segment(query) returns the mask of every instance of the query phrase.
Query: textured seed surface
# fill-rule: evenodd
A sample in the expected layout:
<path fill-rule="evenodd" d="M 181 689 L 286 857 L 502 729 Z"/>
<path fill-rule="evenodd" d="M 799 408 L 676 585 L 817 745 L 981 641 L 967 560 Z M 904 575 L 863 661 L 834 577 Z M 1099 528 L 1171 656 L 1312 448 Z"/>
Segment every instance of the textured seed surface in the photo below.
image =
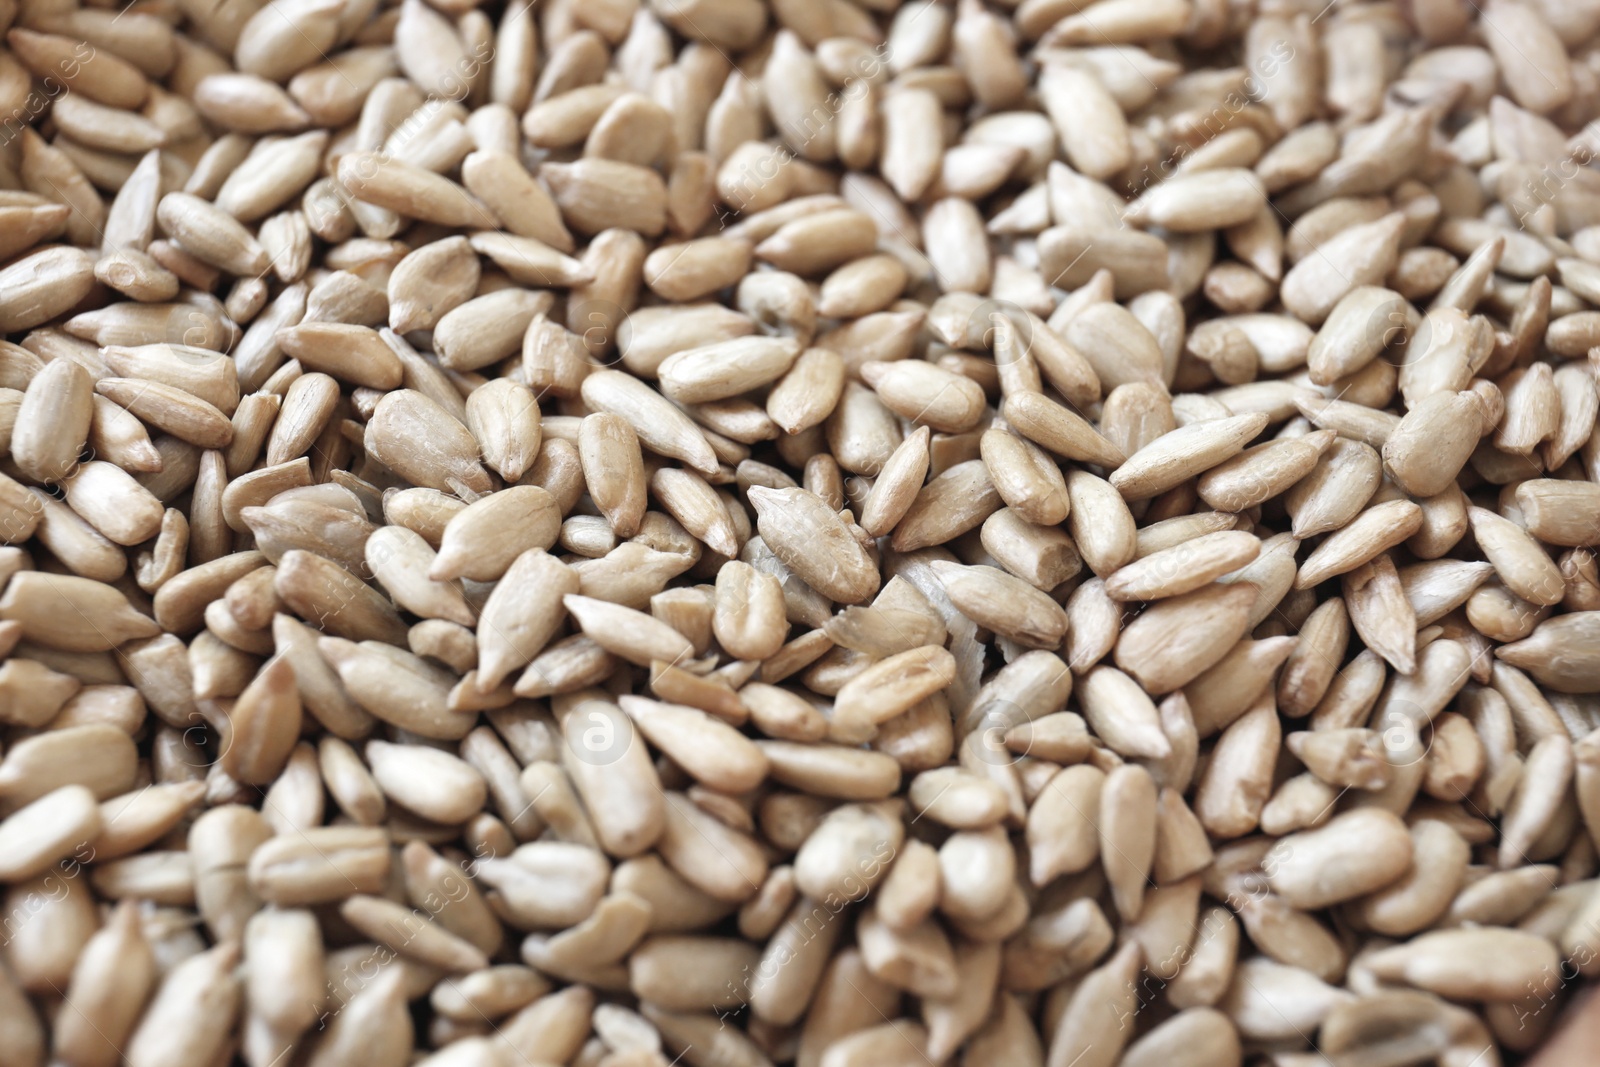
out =
<path fill-rule="evenodd" d="M 786 1067 L 1344 1067 L 1590 1063 L 1592 1040 L 1560 1024 L 1600 965 L 1600 179 L 1600 6 L 1593 0 L 1221 3 L 1217 0 L 398 0 L 49 2 L 0 6 L 0 810 L 0 1065 L 23 1067 Z"/>

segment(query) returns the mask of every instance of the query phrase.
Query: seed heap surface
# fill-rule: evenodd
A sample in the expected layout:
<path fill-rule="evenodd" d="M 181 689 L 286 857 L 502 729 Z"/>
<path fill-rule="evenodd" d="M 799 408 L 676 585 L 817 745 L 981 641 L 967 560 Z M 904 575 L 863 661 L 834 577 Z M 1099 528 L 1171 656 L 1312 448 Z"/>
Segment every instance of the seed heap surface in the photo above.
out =
<path fill-rule="evenodd" d="M 1490 1067 L 1542 1047 L 1575 987 L 1600 967 L 1600 171 L 1600 0 L 426 0 L 0 0 L 0 1067 L 1241 1067 Z"/>

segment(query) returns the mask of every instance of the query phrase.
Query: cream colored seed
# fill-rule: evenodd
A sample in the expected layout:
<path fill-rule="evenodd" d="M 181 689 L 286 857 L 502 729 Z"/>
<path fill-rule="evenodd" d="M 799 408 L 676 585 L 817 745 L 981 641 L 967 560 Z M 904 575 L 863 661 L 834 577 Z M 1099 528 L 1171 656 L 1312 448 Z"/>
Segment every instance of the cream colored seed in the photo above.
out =
<path fill-rule="evenodd" d="M 857 603 L 872 595 L 878 589 L 878 577 L 867 551 L 838 517 L 814 494 L 801 489 L 765 490 L 753 488 L 748 495 L 758 514 L 758 528 L 770 548 L 793 571 L 827 596 L 843 603 Z"/>
<path fill-rule="evenodd" d="M 1481 548 L 1495 566 L 1496 572 L 1512 591 L 1536 604 L 1552 604 L 1560 598 L 1562 589 L 1559 573 L 1543 548 L 1525 531 L 1512 522 L 1481 508 L 1469 508 L 1469 518 Z"/>
<path fill-rule="evenodd" d="M 834 739 L 847 742 L 865 740 L 872 736 L 873 728 L 907 711 L 919 701 L 945 687 L 954 676 L 954 665 L 950 654 L 938 646 L 923 646 L 883 659 L 845 684 L 836 696 L 829 732 Z"/>
<path fill-rule="evenodd" d="M 1120 450 L 1077 416 L 1037 393 L 1023 393 L 1007 398 L 1002 408 L 1002 414 L 1018 433 L 1046 449 L 1066 458 L 1117 466 L 1125 459 Z"/>
<path fill-rule="evenodd" d="M 1107 594 L 1118 600 L 1151 600 L 1190 592 L 1252 561 L 1259 553 L 1260 543 L 1254 536 L 1241 532 L 1221 532 L 1204 535 L 1180 545 L 1154 553 L 1118 570 L 1106 581 Z"/>
<path fill-rule="evenodd" d="M 867 362 L 860 367 L 860 374 L 889 409 L 904 418 L 927 425 L 937 431 L 959 433 L 972 429 L 982 415 L 984 404 L 982 389 L 973 381 L 919 361 L 898 361 L 893 363 Z"/>

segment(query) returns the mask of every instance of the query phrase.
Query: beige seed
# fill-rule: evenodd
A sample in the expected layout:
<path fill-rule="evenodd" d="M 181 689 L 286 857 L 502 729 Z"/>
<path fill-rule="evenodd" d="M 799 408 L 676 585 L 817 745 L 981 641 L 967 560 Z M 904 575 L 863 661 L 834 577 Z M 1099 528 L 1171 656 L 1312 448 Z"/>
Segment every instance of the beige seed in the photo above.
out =
<path fill-rule="evenodd" d="M 1002 567 L 1041 590 L 1053 590 L 1077 575 L 1082 568 L 1082 558 L 1068 536 L 1058 528 L 1030 524 L 1014 510 L 1007 508 L 995 512 L 986 519 L 980 531 L 980 542 Z"/>
<path fill-rule="evenodd" d="M 1538 112 L 1546 112 L 1561 105 L 1572 93 L 1574 84 L 1566 53 L 1552 29 L 1537 12 L 1513 4 L 1496 2 L 1482 17 L 1492 30 L 1486 37 L 1492 52 L 1505 68 L 1504 74 L 1515 100 L 1523 106 Z"/>
<path fill-rule="evenodd" d="M 1391 814 L 1377 809 L 1367 808 L 1337 816 L 1322 828 L 1288 836 L 1275 848 L 1273 869 L 1267 878 L 1275 890 L 1299 908 L 1312 909 L 1354 898 L 1391 884 L 1405 871 L 1412 857 L 1411 840 L 1403 824 Z"/>
<path fill-rule="evenodd" d="M 467 301 L 446 312 L 435 325 L 433 335 L 434 346 L 442 364 L 452 369 L 468 371 L 493 363 L 516 351 L 521 344 L 529 324 L 540 314 L 549 310 L 552 300 L 551 294 L 512 287 L 491 292 Z"/>
<path fill-rule="evenodd" d="M 938 646 L 922 646 L 883 659 L 848 681 L 838 692 L 829 726 L 830 737 L 841 742 L 857 742 L 871 739 L 877 726 L 906 712 L 923 699 L 950 684 L 955 675 L 955 664 L 950 654 Z"/>
<path fill-rule="evenodd" d="M 1138 944 L 1130 943 L 1121 947 L 1106 963 L 1087 974 L 1068 1002 L 1050 1044 L 1048 1064 L 1059 1065 L 1075 1062 L 1108 1064 L 1116 1062 L 1128 1040 L 1129 1034 L 1112 1024 L 1108 1017 L 1115 1017 L 1116 1011 L 1106 1012 L 1106 1006 L 1125 1011 L 1133 1001 L 1132 980 L 1143 962 Z M 1096 1053 L 1092 1060 L 1085 1052 Z"/>
<path fill-rule="evenodd" d="M 1308 588 L 1332 576 L 1348 572 L 1398 544 L 1421 526 L 1421 510 L 1409 500 L 1394 500 L 1369 508 L 1348 525 L 1331 536 L 1310 555 L 1302 565 L 1296 580 L 1296 588 Z"/>
<path fill-rule="evenodd" d="M 164 232 L 181 243 L 186 250 L 198 258 L 232 275 L 249 276 L 263 272 L 269 265 L 266 253 L 246 228 L 222 210 L 199 198 L 185 193 L 170 193 L 163 197 L 157 207 L 156 218 Z"/>
<path fill-rule="evenodd" d="M 716 583 L 716 603 L 712 623 L 718 642 L 732 655 L 740 659 L 762 660 L 774 654 L 782 647 L 787 631 L 782 588 L 777 579 L 738 561 L 731 561 L 718 571 Z"/>
<path fill-rule="evenodd" d="M 268 662 L 235 701 L 228 718 L 227 747 L 223 765 L 236 780 L 253 784 L 268 784 L 280 774 L 300 734 L 301 704 L 292 669 L 284 658 L 274 658 Z"/>
<path fill-rule="evenodd" d="M 706 297 L 735 283 L 748 272 L 752 247 L 748 242 L 709 237 L 661 247 L 645 258 L 644 277 L 651 290 L 665 299 L 685 302 Z"/>
<path fill-rule="evenodd" d="M 925 424 L 936 431 L 959 433 L 974 428 L 983 413 L 984 399 L 981 387 L 971 380 L 951 373 L 924 362 L 907 360 L 890 363 L 868 362 L 859 367 L 862 377 L 891 411 L 914 422 Z"/>
<path fill-rule="evenodd" d="M 677 353 L 661 363 L 657 370 L 663 393 L 671 399 L 684 403 L 700 403 L 736 396 L 776 380 L 786 372 L 799 354 L 799 345 L 791 340 L 752 337 L 736 339 Z"/>
<path fill-rule="evenodd" d="M 1067 618 L 1064 610 L 1047 596 L 1022 581 L 994 568 L 963 567 L 939 561 L 931 565 L 953 603 L 974 621 L 1025 645 L 1044 648 L 1058 648 L 1066 632 Z"/>
<path fill-rule="evenodd" d="M 684 415 L 648 386 L 619 372 L 599 371 L 584 378 L 582 388 L 585 401 L 596 409 L 616 414 L 627 420 L 644 445 L 663 455 L 683 460 L 695 469 L 705 473 L 714 473 L 718 467 L 715 454 L 699 429 Z"/>
<path fill-rule="evenodd" d="M 520 554 L 530 548 L 548 549 L 554 544 L 559 528 L 559 515 L 550 494 L 537 486 L 521 485 L 482 497 L 450 517 L 442 532 L 439 554 L 427 575 L 436 580 L 448 580 L 461 577 L 484 581 L 497 579 Z"/>
<path fill-rule="evenodd" d="M 1335 439 L 1332 430 L 1316 430 L 1305 437 L 1287 438 L 1254 446 L 1202 474 L 1197 489 L 1201 500 L 1225 512 L 1238 512 L 1268 501 L 1292 486 L 1317 466 L 1317 460 Z"/>
<path fill-rule="evenodd" d="M 1224 228 L 1248 221 L 1265 205 L 1262 186 L 1254 174 L 1245 169 L 1224 167 L 1178 174 L 1158 184 L 1130 205 L 1123 217 L 1136 225 L 1155 225 L 1176 232 Z"/>
<path fill-rule="evenodd" d="M 1211 468 L 1235 455 L 1265 427 L 1266 415 L 1256 414 L 1196 422 L 1165 434 L 1131 456 L 1111 474 L 1110 481 L 1127 499 L 1137 500 L 1158 494 Z"/>
<path fill-rule="evenodd" d="M 910 551 L 932 545 L 939 545 L 980 526 L 984 520 L 1001 506 L 1001 501 L 981 460 L 974 459 L 959 462 L 935 477 L 923 487 L 895 531 L 890 545 L 898 551 Z"/>
<path fill-rule="evenodd" d="M 1120 466 L 1124 460 L 1122 452 L 1071 411 L 1034 392 L 1026 392 L 1007 398 L 1000 411 L 1020 435 L 1065 458 L 1107 466 Z"/>
<path fill-rule="evenodd" d="M 1313 325 L 1321 324 L 1341 299 L 1358 286 L 1379 284 L 1395 263 L 1404 217 L 1398 214 L 1390 214 L 1376 221 L 1352 227 L 1322 244 L 1315 253 L 1298 262 L 1284 277 L 1281 289 L 1285 304 L 1296 316 Z"/>
<path fill-rule="evenodd" d="M 126 1061 L 142 1066 L 166 1063 L 202 1063 L 221 1053 L 228 1040 L 230 1030 L 240 1006 L 241 994 L 239 983 L 232 973 L 241 953 L 237 944 L 225 943 L 188 958 L 167 973 L 140 1022 L 128 1040 Z"/>
<path fill-rule="evenodd" d="M 802 275 L 820 274 L 874 250 L 878 229 L 873 219 L 864 213 L 848 209 L 838 209 L 798 218 L 785 224 L 755 247 L 757 257 L 779 269 Z"/>
<path fill-rule="evenodd" d="M 152 538 L 160 528 L 163 512 L 160 502 L 118 466 L 101 461 L 92 461 L 79 466 L 62 485 L 69 505 L 109 539 L 124 546 L 138 544 Z"/>
<path fill-rule="evenodd" d="M 909 511 L 928 473 L 930 429 L 922 427 L 907 436 L 885 462 L 861 506 L 860 526 L 871 537 L 889 533 Z"/>
<path fill-rule="evenodd" d="M 1145 899 L 1145 889 L 1156 849 L 1156 787 L 1148 771 L 1133 765 L 1124 765 L 1106 776 L 1102 792 L 1098 830 L 1101 836 L 1101 857 L 1118 911 L 1124 918 L 1139 916 Z"/>
<path fill-rule="evenodd" d="M 59 860 L 88 846 L 100 832 L 100 810 L 93 793 L 80 785 L 66 785 L 35 800 L 0 821 L 0 841 L 6 845 L 6 863 L 0 870 L 0 878 L 7 882 L 22 881 L 44 872 Z"/>
<path fill-rule="evenodd" d="M 1480 928 L 1429 932 L 1403 944 L 1371 954 L 1366 963 L 1383 979 L 1405 981 L 1438 994 L 1463 999 L 1501 1000 L 1516 998 L 1526 993 L 1526 983 L 1557 963 L 1557 948 L 1544 938 L 1517 930 L 1495 927 Z"/>
<path fill-rule="evenodd" d="M 1064 478 L 1055 463 L 1015 435 L 998 430 L 987 430 L 980 440 L 980 453 L 996 490 L 1009 507 L 1029 522 L 1044 526 L 1058 525 L 1066 516 L 1070 506 Z"/>
<path fill-rule="evenodd" d="M 30 382 L 17 414 L 12 433 L 11 455 L 24 473 L 41 481 L 52 482 L 60 480 L 72 471 L 89 433 L 92 410 L 93 382 L 81 366 L 65 359 L 51 364 Z"/>
<path fill-rule="evenodd" d="M 1303 539 L 1341 528 L 1355 517 L 1372 497 L 1381 477 L 1381 461 L 1376 451 L 1369 445 L 1341 437 L 1330 444 L 1311 472 L 1287 493 L 1285 503 L 1293 522 L 1292 531 L 1296 537 Z"/>
<path fill-rule="evenodd" d="M 867 551 L 838 517 L 816 495 L 801 489 L 770 490 L 754 487 L 747 494 L 758 515 L 758 527 L 765 542 L 784 564 L 817 590 L 834 601 L 848 604 L 862 602 L 878 590 L 878 577 Z"/>
<path fill-rule="evenodd" d="M 161 630 L 151 619 L 136 612 L 116 588 L 75 576 L 25 572 L 12 576 L 0 601 L 0 618 L 20 622 L 24 638 L 64 651 L 104 651 L 131 639 L 156 636 Z"/>
<path fill-rule="evenodd" d="M 1553 545 L 1576 545 L 1589 543 L 1598 529 L 1596 508 L 1600 501 L 1586 483 L 1561 481 L 1553 479 L 1531 479 L 1517 486 L 1516 499 L 1528 532 L 1539 540 Z"/>
<path fill-rule="evenodd" d="M 212 404 L 184 390 L 155 381 L 112 377 L 104 377 L 94 384 L 100 394 L 124 407 L 149 425 L 202 448 L 224 448 L 232 441 L 233 429 L 228 417 Z"/>
<path fill-rule="evenodd" d="M 1176 546 L 1153 553 L 1117 570 L 1106 582 L 1106 592 L 1115 600 L 1150 600 L 1179 595 L 1195 590 L 1222 576 L 1251 562 L 1259 554 L 1260 542 L 1252 535 L 1233 530 L 1204 535 Z"/>
<path fill-rule="evenodd" d="M 1104 388 L 1109 389 L 1131 382 L 1160 382 L 1163 374 L 1163 357 L 1154 337 L 1132 313 L 1118 304 L 1101 302 L 1091 304 L 1074 315 L 1066 327 L 1064 338 L 1070 348 L 1076 350 L 1087 360 Z"/>
<path fill-rule="evenodd" d="M 1281 728 L 1271 704 L 1259 700 L 1222 732 L 1202 775 L 1195 795 L 1194 812 L 1209 834 L 1220 837 L 1237 837 L 1256 828 L 1271 790 L 1274 766 L 1281 736 Z"/>
<path fill-rule="evenodd" d="M 1536 604 L 1552 604 L 1558 601 L 1563 593 L 1559 572 L 1542 547 L 1523 529 L 1510 521 L 1482 508 L 1472 507 L 1467 510 L 1474 534 L 1500 579 L 1516 594 Z"/>
<path fill-rule="evenodd" d="M 483 606 L 478 625 L 478 684 L 481 692 L 491 692 L 502 680 L 534 659 L 555 635 L 561 623 L 561 598 L 576 592 L 580 584 L 576 574 L 540 549 L 531 547 L 512 562 Z"/>
<path fill-rule="evenodd" d="M 1451 485 L 1478 443 L 1481 408 L 1475 395 L 1467 392 L 1451 393 L 1432 394 L 1414 406 L 1389 435 L 1382 449 L 1385 466 L 1403 489 L 1419 497 L 1433 496 Z"/>
<path fill-rule="evenodd" d="M 1171 754 L 1171 744 L 1164 730 L 1156 706 L 1129 675 L 1110 667 L 1098 667 L 1084 674 L 1078 692 L 1084 716 L 1097 735 L 1116 752 L 1130 757 L 1163 758 Z"/>
<path fill-rule="evenodd" d="M 584 596 L 567 595 L 562 598 L 563 604 L 586 634 L 604 649 L 639 665 L 647 666 L 653 661 L 673 662 L 691 657 L 694 650 L 687 639 L 667 625 L 641 612 Z"/>
<path fill-rule="evenodd" d="M 396 158 L 373 152 L 354 152 L 340 158 L 337 180 L 358 200 L 391 210 L 403 216 L 450 226 L 495 228 L 498 222 L 488 208 L 453 181 Z"/>
<path fill-rule="evenodd" d="M 941 144 L 938 139 L 929 137 L 929 132 L 941 129 L 942 110 L 938 98 L 927 89 L 907 89 L 888 93 L 883 102 L 883 136 L 880 168 L 886 181 L 902 199 L 909 202 L 919 198 L 936 178 L 940 161 Z"/>
<path fill-rule="evenodd" d="M 1085 562 L 1097 576 L 1106 577 L 1134 558 L 1137 546 L 1134 521 L 1121 494 L 1109 483 L 1086 472 L 1074 470 L 1067 473 L 1067 490 L 1071 504 L 1069 531 Z"/>
<path fill-rule="evenodd" d="M 1242 635 L 1257 591 L 1255 586 L 1243 582 L 1230 585 L 1218 584 L 1157 602 L 1126 627 L 1116 645 L 1116 663 L 1154 693 L 1165 693 L 1184 684 L 1215 664 Z"/>
<path fill-rule="evenodd" d="M 689 773 L 709 787 L 730 793 L 744 793 L 759 784 L 766 774 L 766 759 L 758 748 L 731 727 L 696 709 L 626 696 L 620 704 L 648 740 L 673 756 Z"/>

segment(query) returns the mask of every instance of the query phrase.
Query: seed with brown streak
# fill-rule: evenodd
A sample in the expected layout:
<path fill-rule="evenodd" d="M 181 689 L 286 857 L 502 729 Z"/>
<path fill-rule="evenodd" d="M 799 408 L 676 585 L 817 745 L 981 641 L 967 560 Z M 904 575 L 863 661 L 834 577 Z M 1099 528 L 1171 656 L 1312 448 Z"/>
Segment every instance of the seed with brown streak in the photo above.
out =
<path fill-rule="evenodd" d="M 866 549 L 838 516 L 814 494 L 802 489 L 770 490 L 754 486 L 747 494 L 758 515 L 758 527 L 765 542 L 784 563 L 811 586 L 838 603 L 860 603 L 878 590 L 878 571 Z"/>

